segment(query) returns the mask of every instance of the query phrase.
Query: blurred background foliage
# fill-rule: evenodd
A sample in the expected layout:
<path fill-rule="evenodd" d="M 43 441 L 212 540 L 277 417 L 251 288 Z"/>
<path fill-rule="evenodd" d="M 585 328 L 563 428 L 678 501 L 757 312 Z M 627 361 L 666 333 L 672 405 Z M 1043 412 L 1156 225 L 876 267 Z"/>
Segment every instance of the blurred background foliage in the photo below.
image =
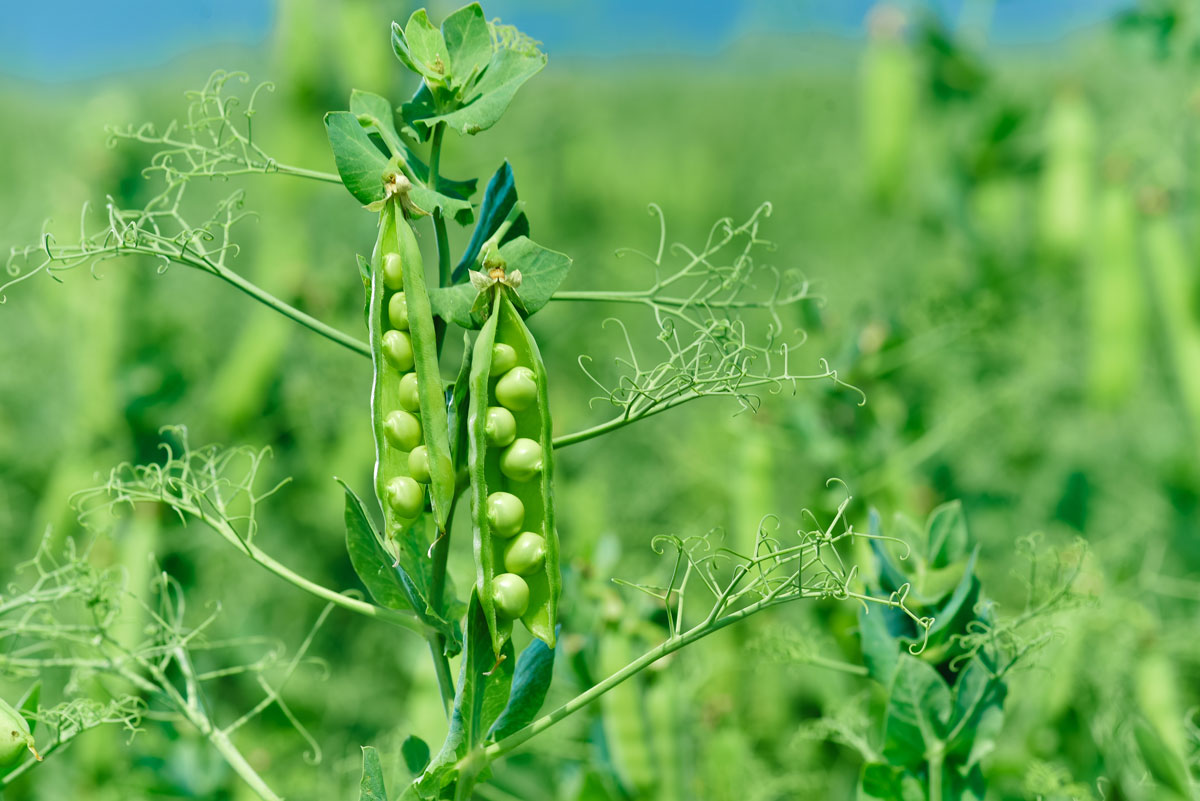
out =
<path fill-rule="evenodd" d="M 854 525 L 864 529 L 869 506 L 919 519 L 942 502 L 960 498 L 980 555 L 975 571 L 1000 609 L 1021 609 L 1030 537 L 1083 567 L 1075 588 L 1092 600 L 1054 618 L 1054 636 L 1008 681 L 1007 722 L 985 767 L 994 798 L 1176 798 L 1150 780 L 1133 722 L 1145 719 L 1193 766 L 1200 746 L 1192 710 L 1200 701 L 1200 258 L 1200 9 L 1183 0 L 1128 4 L 1094 4 L 1089 25 L 989 41 L 1006 4 L 853 6 L 853 35 L 794 26 L 683 46 L 558 57 L 554 30 L 514 18 L 537 4 L 484 5 L 543 41 L 552 58 L 495 129 L 471 141 L 449 139 L 442 168 L 450 177 L 487 176 L 509 158 L 538 241 L 576 259 L 567 289 L 645 286 L 649 272 L 615 248 L 655 249 L 659 224 L 644 208 L 661 204 L 669 240 L 700 246 L 716 218 L 747 219 L 764 199 L 774 206 L 762 232 L 778 249 L 761 257 L 805 273 L 821 300 L 800 305 L 786 325 L 808 332 L 796 366 L 819 373 L 821 356 L 868 399 L 826 380 L 764 398 L 757 415 L 709 400 L 568 449 L 558 461 L 561 535 L 568 564 L 565 639 L 552 699 L 597 679 L 662 636 L 653 605 L 608 579 L 661 576 L 651 537 L 721 530 L 729 544 L 750 544 L 763 514 L 778 514 L 783 530 L 805 525 L 805 507 L 826 521 L 850 488 Z M 122 461 L 156 460 L 163 425 L 186 424 L 193 441 L 270 446 L 269 480 L 294 479 L 260 511 L 260 545 L 302 573 L 333 587 L 358 587 L 343 546 L 339 476 L 367 488 L 372 454 L 366 407 L 370 365 L 201 274 L 134 261 L 105 261 L 94 280 L 83 270 L 12 287 L 0 312 L 0 567 L 7 583 L 41 538 L 83 537 L 68 499 Z M 501 766 L 484 799 L 763 799 L 852 797 L 862 761 L 838 731 L 875 729 L 881 695 L 864 677 L 820 662 L 861 663 L 850 604 L 785 606 L 680 653 Z M 104 126 L 174 119 L 214 67 L 242 69 L 276 84 L 253 121 L 265 149 L 290 163 L 332 171 L 321 119 L 360 87 L 403 101 L 413 89 L 387 47 L 387 24 L 410 10 L 372 0 L 287 0 L 265 18 L 266 39 L 195 49 L 159 65 L 95 77 L 2 80 L 0 245 L 27 245 L 43 225 L 69 236 L 83 203 L 137 205 L 152 193 L 139 174 L 148 152 L 126 143 L 107 148 Z M 411 732 L 439 742 L 445 724 L 424 650 L 408 635 L 336 611 L 284 691 L 292 713 L 314 736 L 322 757 L 273 709 L 238 733 L 248 758 L 286 798 L 351 797 L 362 743 L 380 746 L 390 775 L 405 776 L 397 745 Z M 341 189 L 277 175 L 243 180 L 255 219 L 241 224 L 234 267 L 293 304 L 352 333 L 362 326 L 354 254 L 369 250 L 374 224 Z M 293 651 L 313 626 L 321 606 L 162 510 L 140 509 L 92 548 L 93 562 L 123 567 L 132 591 L 150 582 L 149 552 L 187 591 L 193 610 L 220 600 L 224 609 L 209 636 L 235 640 L 267 633 Z M 9 789 L 7 799 L 248 798 L 249 793 L 194 732 L 147 717 L 132 743 L 116 728 L 93 731 Z M 532 320 L 551 373 L 556 431 L 570 432 L 606 418 L 576 360 L 584 353 L 605 365 L 623 345 L 604 319 L 625 309 L 560 303 Z M 251 677 L 222 678 L 211 702 L 234 717 L 260 697 Z M 43 705 L 72 688 L 99 697 L 113 690 L 100 677 L 44 674 Z M 616 3 L 640 43 L 651 29 L 675 43 L 686 16 L 638 18 Z M 633 332 L 653 349 L 651 321 L 631 316 Z M 460 548 L 451 572 L 469 582 L 469 553 Z M 222 197 L 231 187 L 195 185 L 195 194 Z M 22 681 L 0 684 L 14 700 Z"/>

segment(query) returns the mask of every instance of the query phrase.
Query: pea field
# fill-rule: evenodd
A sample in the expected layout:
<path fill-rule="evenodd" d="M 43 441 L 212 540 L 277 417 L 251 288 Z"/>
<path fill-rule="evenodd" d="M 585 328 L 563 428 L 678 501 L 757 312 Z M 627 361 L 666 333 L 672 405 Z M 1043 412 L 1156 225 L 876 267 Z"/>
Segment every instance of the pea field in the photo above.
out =
<path fill-rule="evenodd" d="M 1068 3 L 1087 22 L 1044 22 L 1027 2 L 776 3 L 554 4 L 277 0 L 256 39 L 167 40 L 137 65 L 52 70 L 0 68 L 0 523 L 0 801 L 67 799 L 619 801 L 951 800 L 1170 801 L 1200 798 L 1200 6 L 1186 0 Z M 154 17 L 125 5 L 113 18 L 133 28 Z M 48 10 L 56 28 L 100 23 Z"/>

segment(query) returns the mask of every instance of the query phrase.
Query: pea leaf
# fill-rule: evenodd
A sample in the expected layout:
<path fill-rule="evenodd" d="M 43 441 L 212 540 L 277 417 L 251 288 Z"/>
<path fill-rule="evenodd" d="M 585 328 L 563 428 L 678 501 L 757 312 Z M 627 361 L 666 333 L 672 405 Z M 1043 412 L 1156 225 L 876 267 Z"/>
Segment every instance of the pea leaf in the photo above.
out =
<path fill-rule="evenodd" d="M 549 250 L 522 236 L 508 242 L 498 250 L 507 263 L 509 272 L 518 269 L 522 272 L 522 283 L 518 293 L 523 303 L 526 317 L 543 308 L 565 278 L 573 260 L 564 254 Z M 430 290 L 431 307 L 436 315 L 465 328 L 478 329 L 483 321 L 472 315 L 472 307 L 479 292 L 469 282 Z"/>
<path fill-rule="evenodd" d="M 424 621 L 446 636 L 447 650 L 456 649 L 459 638 L 456 625 L 446 618 L 433 612 L 428 600 L 431 581 L 430 570 L 425 554 L 429 539 L 422 534 L 426 517 L 420 518 L 397 543 L 398 553 L 394 559 L 386 550 L 368 516 L 361 500 L 345 482 L 337 479 L 346 492 L 345 515 L 347 550 L 355 571 L 377 603 L 393 609 L 412 609 Z"/>
<path fill-rule="evenodd" d="M 871 763 L 865 765 L 860 776 L 858 795 L 859 801 L 925 801 L 926 795 L 917 778 L 903 769 L 885 764 Z"/>
<path fill-rule="evenodd" d="M 360 786 L 360 801 L 388 801 L 384 781 L 381 762 L 377 750 L 373 747 L 367 746 L 362 748 L 363 756 L 363 765 Z"/>
<path fill-rule="evenodd" d="M 428 184 L 430 173 L 429 168 L 403 140 L 395 126 L 395 114 L 389 101 L 380 95 L 355 89 L 351 94 L 349 106 L 350 112 L 367 132 L 369 141 L 373 131 L 387 152 L 387 156 L 396 156 L 403 159 L 419 182 Z M 477 179 L 461 181 L 449 179 L 439 176 L 436 190 L 427 186 L 415 186 L 412 195 L 414 202 L 428 212 L 440 207 L 462 225 L 469 224 L 473 218 L 473 210 L 469 202 L 477 187 Z M 380 175 L 386 164 L 377 170 Z M 378 194 L 382 198 L 382 188 Z"/>
<path fill-rule="evenodd" d="M 980 656 L 975 656 L 958 675 L 954 687 L 954 715 L 951 726 L 961 731 L 948 746 L 948 750 L 964 757 L 963 764 L 968 769 L 978 764 L 994 747 L 1003 724 L 1003 705 L 1007 692 L 1007 687 L 1003 681 L 995 679 L 994 666 L 990 669 Z"/>
<path fill-rule="evenodd" d="M 500 740 L 522 728 L 533 720 L 543 704 L 552 679 L 555 651 L 536 637 L 522 652 L 516 664 L 511 693 L 506 706 L 488 732 L 488 739 L 493 742 Z"/>
<path fill-rule="evenodd" d="M 442 25 L 442 35 L 449 57 L 449 84 L 455 88 L 469 84 L 488 63 L 493 53 L 491 33 L 479 3 L 471 3 L 446 17 Z"/>
<path fill-rule="evenodd" d="M 521 86 L 546 65 L 546 55 L 535 49 L 519 50 L 499 47 L 495 52 L 479 79 L 464 92 L 464 98 L 457 109 L 447 112 L 412 121 L 430 130 L 439 122 L 445 122 L 449 128 L 463 134 L 473 135 L 492 127 L 500 118 Z"/>
<path fill-rule="evenodd" d="M 889 685 L 895 672 L 900 656 L 901 644 L 889 631 L 884 613 L 887 609 L 863 606 L 858 609 L 859 632 L 864 661 L 872 678 L 885 686 Z"/>
<path fill-rule="evenodd" d="M 409 192 L 410 199 L 421 209 L 431 212 L 440 207 L 444 214 L 464 226 L 470 224 L 474 217 L 474 210 L 469 201 L 457 199 L 425 187 L 415 186 Z"/>
<path fill-rule="evenodd" d="M 420 775 L 429 764 L 431 755 L 430 748 L 424 740 L 411 734 L 406 738 L 401 747 L 401 752 L 407 768 L 412 775 Z"/>
<path fill-rule="evenodd" d="M 455 282 L 463 281 L 472 265 L 476 262 L 483 244 L 496 232 L 509 215 L 518 199 L 511 165 L 506 159 L 488 183 L 479 213 L 479 218 L 463 257 L 455 268 L 452 277 Z M 530 234 L 528 218 L 522 213 L 512 224 L 501 241 L 501 245 L 519 236 Z"/>
<path fill-rule="evenodd" d="M 937 507 L 930 515 L 927 526 L 928 550 L 928 560 L 932 568 L 943 568 L 965 556 L 968 543 L 968 534 L 961 502 L 955 501 Z"/>
<path fill-rule="evenodd" d="M 392 47 L 398 58 L 412 71 L 430 80 L 440 81 L 448 70 L 450 61 L 445 42 L 440 31 L 429 21 L 426 10 L 422 8 L 412 14 L 403 29 L 395 22 L 392 27 Z"/>
<path fill-rule="evenodd" d="M 338 173 L 349 192 L 365 206 L 384 197 L 382 174 L 387 167 L 388 159 L 374 144 L 354 113 L 347 111 L 336 111 L 325 114 L 326 133 L 333 152 Z"/>
<path fill-rule="evenodd" d="M 464 646 L 454 705 L 446 738 L 441 748 L 416 783 L 423 796 L 434 796 L 457 778 L 456 763 L 471 749 L 482 741 L 484 734 L 499 715 L 509 696 L 513 673 L 513 647 L 510 638 L 501 650 L 498 662 L 493 655 L 491 636 L 478 594 L 473 591 L 468 606 Z"/>
<path fill-rule="evenodd" d="M 891 685 L 885 721 L 885 739 L 883 754 L 894 765 L 914 765 L 922 763 L 931 747 L 943 739 L 950 719 L 952 704 L 950 689 L 935 669 L 924 661 L 902 652 Z"/>

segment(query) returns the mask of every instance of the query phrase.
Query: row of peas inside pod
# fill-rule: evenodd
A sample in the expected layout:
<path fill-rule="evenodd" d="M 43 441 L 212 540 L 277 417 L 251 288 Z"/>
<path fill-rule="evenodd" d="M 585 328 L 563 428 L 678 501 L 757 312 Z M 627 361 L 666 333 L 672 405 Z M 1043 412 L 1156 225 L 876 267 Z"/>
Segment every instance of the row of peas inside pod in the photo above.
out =
<path fill-rule="evenodd" d="M 437 356 L 436 334 L 424 279 L 424 267 L 414 234 L 393 200 L 382 209 L 379 237 L 374 254 L 371 301 L 369 315 L 376 369 L 372 401 L 377 455 L 376 489 L 385 513 L 385 535 L 392 540 L 419 517 L 425 508 L 426 490 L 439 530 L 445 530 L 454 493 L 455 477 L 449 447 L 447 416 Z"/>
<path fill-rule="evenodd" d="M 468 419 L 469 461 L 478 592 L 496 653 L 510 636 L 513 620 L 520 619 L 532 634 L 553 647 L 560 583 L 552 485 L 551 421 L 547 400 L 545 370 L 536 343 L 507 294 L 514 290 L 498 282 L 485 291 L 492 292 L 491 312 L 475 343 L 472 358 Z"/>

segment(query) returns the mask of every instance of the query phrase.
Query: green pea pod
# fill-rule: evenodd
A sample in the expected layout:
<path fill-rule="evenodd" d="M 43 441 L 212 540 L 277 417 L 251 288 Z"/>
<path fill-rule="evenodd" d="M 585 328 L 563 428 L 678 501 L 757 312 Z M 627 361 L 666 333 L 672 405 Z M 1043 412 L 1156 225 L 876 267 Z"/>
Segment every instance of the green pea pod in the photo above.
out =
<path fill-rule="evenodd" d="M 454 471 L 450 456 L 447 421 L 432 316 L 425 285 L 421 254 L 411 228 L 399 213 L 395 199 L 382 208 L 378 237 L 371 261 L 371 295 L 368 318 L 375 374 L 372 396 L 372 415 L 376 444 L 376 489 L 385 518 L 385 534 L 392 540 L 421 514 L 426 494 L 425 481 L 439 531 L 445 529 L 454 490 Z M 417 415 L 406 409 L 402 403 L 401 382 L 412 373 L 416 377 L 418 402 Z M 414 475 L 409 465 L 420 463 L 421 469 Z M 415 449 L 421 458 L 409 459 Z M 395 312 L 402 307 L 405 313 L 402 317 Z"/>
<path fill-rule="evenodd" d="M 545 371 L 536 343 L 503 287 L 495 285 L 491 314 L 482 328 L 473 348 L 467 425 L 475 552 L 479 593 L 496 655 L 511 635 L 512 620 L 518 616 L 533 635 L 554 648 L 558 598 L 561 586 L 553 500 L 551 430 Z M 505 422 L 496 426 L 498 412 Z"/>

